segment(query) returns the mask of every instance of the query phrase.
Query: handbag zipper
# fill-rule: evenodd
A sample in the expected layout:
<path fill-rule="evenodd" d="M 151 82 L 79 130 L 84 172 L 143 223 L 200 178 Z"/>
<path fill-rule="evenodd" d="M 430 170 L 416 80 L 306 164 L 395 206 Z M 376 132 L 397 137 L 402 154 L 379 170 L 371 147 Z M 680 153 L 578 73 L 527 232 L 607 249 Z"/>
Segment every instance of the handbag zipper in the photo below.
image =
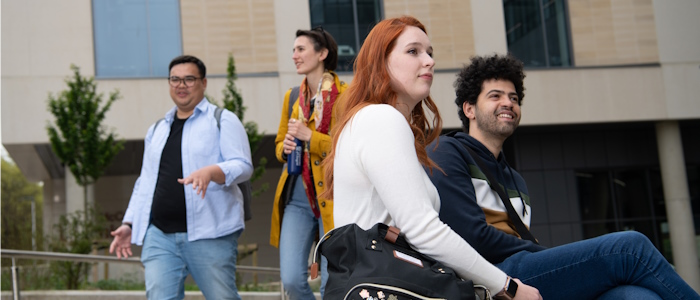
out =
<path fill-rule="evenodd" d="M 378 289 L 392 291 L 402 293 L 409 296 L 414 297 L 417 299 L 426 300 L 447 300 L 444 298 L 430 298 L 420 295 L 408 290 L 392 286 L 378 284 L 370 283 L 360 283 L 351 288 L 343 299 L 349 299 L 351 293 L 356 289 L 363 286 L 370 287 Z"/>

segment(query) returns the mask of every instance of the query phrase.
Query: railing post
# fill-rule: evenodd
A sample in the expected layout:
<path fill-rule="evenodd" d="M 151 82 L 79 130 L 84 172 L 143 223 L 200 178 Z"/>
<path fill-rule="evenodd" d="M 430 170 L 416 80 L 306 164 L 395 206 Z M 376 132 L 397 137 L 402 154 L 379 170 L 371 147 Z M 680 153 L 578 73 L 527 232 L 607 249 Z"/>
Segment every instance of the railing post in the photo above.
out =
<path fill-rule="evenodd" d="M 280 290 L 281 300 L 285 300 L 286 299 L 285 295 L 284 288 L 282 281 L 280 279 Z"/>
<path fill-rule="evenodd" d="M 97 283 L 99 281 L 98 262 L 92 262 L 94 263 L 89 263 L 87 264 L 91 270 L 93 283 Z M 92 246 L 91 255 L 97 255 L 97 247 L 96 243 L 93 243 Z"/>
<path fill-rule="evenodd" d="M 257 247 L 257 243 L 256 246 L 256 251 L 252 253 L 253 266 L 257 267 L 258 265 L 258 259 L 257 252 L 258 254 Z M 253 278 L 254 286 L 257 286 L 258 284 L 258 276 L 257 272 L 253 272 Z"/>
<path fill-rule="evenodd" d="M 109 278 L 109 262 L 104 262 L 104 280 L 108 280 Z M 104 254 L 105 256 L 109 256 L 109 249 L 107 248 L 104 249 Z"/>
<path fill-rule="evenodd" d="M 14 257 L 12 259 L 12 265 L 11 269 L 12 277 L 13 299 L 14 300 L 20 300 L 19 280 L 19 276 L 18 272 L 19 272 L 18 268 L 16 265 L 16 261 Z"/>

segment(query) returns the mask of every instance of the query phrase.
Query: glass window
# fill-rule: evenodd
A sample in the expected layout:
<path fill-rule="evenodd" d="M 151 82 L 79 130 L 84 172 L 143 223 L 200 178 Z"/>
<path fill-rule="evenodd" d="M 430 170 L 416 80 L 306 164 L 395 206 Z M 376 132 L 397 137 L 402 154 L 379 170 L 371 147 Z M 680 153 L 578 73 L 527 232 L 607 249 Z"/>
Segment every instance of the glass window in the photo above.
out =
<path fill-rule="evenodd" d="M 621 170 L 612 172 L 616 206 L 617 218 L 627 219 L 642 218 L 651 218 L 652 214 L 651 192 L 649 184 L 650 178 L 647 178 L 648 174 L 645 170 Z"/>
<path fill-rule="evenodd" d="M 667 243 L 668 233 L 659 171 L 652 169 L 610 169 L 597 171 L 576 171 L 576 175 L 583 234 L 583 238 L 590 238 L 617 231 L 634 230 L 644 234 L 666 255 L 671 252 L 663 252 L 671 245 Z M 663 211 L 663 214 L 659 214 L 659 210 Z"/>
<path fill-rule="evenodd" d="M 332 34 L 338 45 L 338 64 L 337 71 L 352 71 L 352 64 L 354 59 L 366 37 L 375 24 L 382 20 L 381 0 L 310 0 L 311 28 L 322 26 L 324 30 Z"/>
<path fill-rule="evenodd" d="M 94 33 L 96 77 L 168 77 L 168 64 L 173 58 L 182 54 L 182 45 L 179 0 L 93 0 L 93 19 Z"/>
<path fill-rule="evenodd" d="M 581 221 L 609 221 L 615 219 L 614 208 L 610 183 L 610 177 L 607 171 L 601 171 L 587 172 L 576 172 L 577 183 L 579 194 L 579 200 L 581 216 Z"/>
<path fill-rule="evenodd" d="M 506 26 L 506 34 L 509 52 L 523 61 L 526 67 L 551 67 L 572 66 L 571 60 L 566 0 L 504 0 L 504 14 Z"/>

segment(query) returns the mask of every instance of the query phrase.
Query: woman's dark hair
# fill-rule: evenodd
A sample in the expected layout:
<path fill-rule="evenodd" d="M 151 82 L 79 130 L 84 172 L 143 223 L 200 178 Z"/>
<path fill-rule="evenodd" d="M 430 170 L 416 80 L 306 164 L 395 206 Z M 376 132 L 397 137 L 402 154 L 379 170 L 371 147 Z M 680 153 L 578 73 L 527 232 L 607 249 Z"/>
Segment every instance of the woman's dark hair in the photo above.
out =
<path fill-rule="evenodd" d="M 509 54 L 504 56 L 495 55 L 491 56 L 476 56 L 471 58 L 471 63 L 460 71 L 454 84 L 456 91 L 456 97 L 455 102 L 458 107 L 458 114 L 462 122 L 463 128 L 468 132 L 469 124 L 469 120 L 464 113 L 462 105 L 466 102 L 475 105 L 479 95 L 481 93 L 484 81 L 493 79 L 500 80 L 506 80 L 512 82 L 516 91 L 518 98 L 518 105 L 521 105 L 524 97 L 524 90 L 523 81 L 525 77 L 523 70 L 523 63 L 513 56 Z"/>
<path fill-rule="evenodd" d="M 331 71 L 335 70 L 337 68 L 338 56 L 338 47 L 336 42 L 330 33 L 326 32 L 322 27 L 317 27 L 310 30 L 297 30 L 296 37 L 302 36 L 306 36 L 311 40 L 314 45 L 314 50 L 318 52 L 324 48 L 328 49 L 328 54 L 324 60 L 324 68 Z"/>
<path fill-rule="evenodd" d="M 206 76 L 206 68 L 204 64 L 201 60 L 196 57 L 189 55 L 184 55 L 176 57 L 172 60 L 169 66 L 169 73 L 175 65 L 186 63 L 192 63 L 196 65 L 199 71 L 201 78 L 205 78 Z"/>

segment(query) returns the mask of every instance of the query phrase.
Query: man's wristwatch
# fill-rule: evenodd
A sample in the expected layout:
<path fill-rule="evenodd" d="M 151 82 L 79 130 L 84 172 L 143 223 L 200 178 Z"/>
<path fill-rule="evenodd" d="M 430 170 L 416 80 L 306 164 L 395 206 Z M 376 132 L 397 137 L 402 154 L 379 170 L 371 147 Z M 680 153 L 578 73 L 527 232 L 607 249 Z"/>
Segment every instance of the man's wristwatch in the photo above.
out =
<path fill-rule="evenodd" d="M 518 287 L 517 281 L 513 280 L 509 275 L 505 285 L 503 290 L 502 290 L 494 296 L 494 299 L 503 300 L 510 300 L 514 298 L 516 294 Z"/>
<path fill-rule="evenodd" d="M 132 228 L 132 224 L 128 223 L 122 223 L 122 225 L 126 225 L 127 226 L 131 229 Z"/>

